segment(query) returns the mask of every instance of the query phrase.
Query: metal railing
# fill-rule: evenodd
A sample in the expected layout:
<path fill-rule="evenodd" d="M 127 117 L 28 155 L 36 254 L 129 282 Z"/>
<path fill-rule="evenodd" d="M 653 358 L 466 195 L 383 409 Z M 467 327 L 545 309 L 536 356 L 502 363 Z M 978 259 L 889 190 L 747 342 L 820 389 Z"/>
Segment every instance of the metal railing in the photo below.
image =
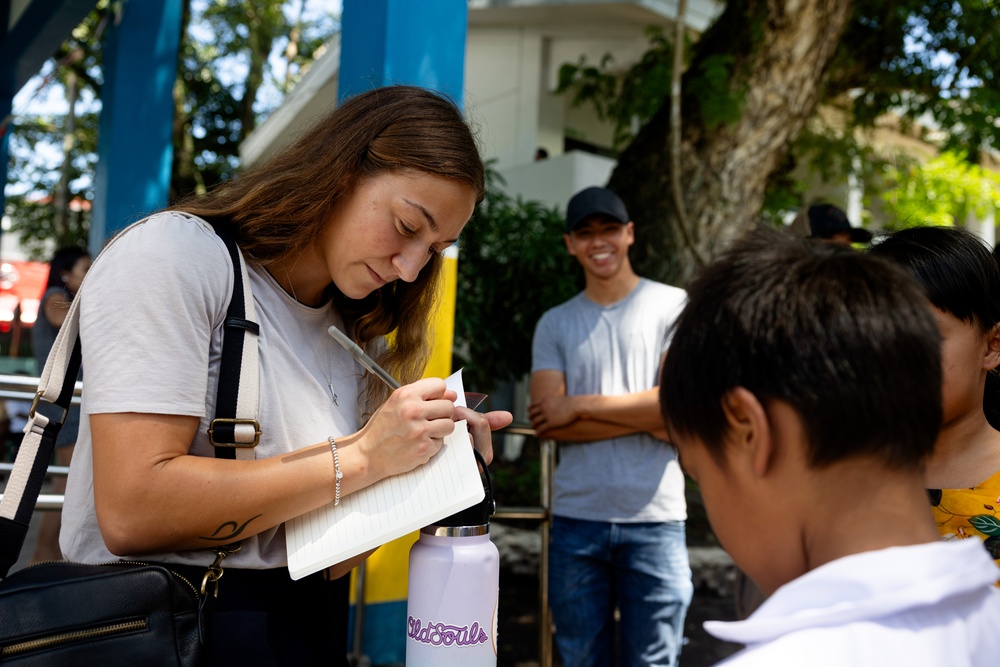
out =
<path fill-rule="evenodd" d="M 539 609 L 538 613 L 539 635 L 539 667 L 551 667 L 553 658 L 552 644 L 553 638 L 551 615 L 548 598 L 548 588 L 549 572 L 548 561 L 551 521 L 552 475 L 554 471 L 556 445 L 552 439 L 540 439 L 539 445 L 539 507 L 507 507 L 499 505 L 492 519 L 501 520 L 506 519 L 510 520 L 521 519 L 540 521 L 541 541 L 539 571 Z M 533 436 L 537 435 L 533 429 L 517 425 L 500 432 L 518 435 Z"/>
<path fill-rule="evenodd" d="M 0 374 L 0 399 L 15 399 L 31 401 L 34 398 L 39 386 L 39 378 L 25 375 L 6 375 Z M 72 400 L 72 404 L 79 405 L 82 386 L 82 382 L 76 382 L 74 393 Z"/>
<path fill-rule="evenodd" d="M 21 400 L 29 402 L 34 399 L 39 385 L 39 378 L 25 375 L 6 375 L 0 374 L 0 399 L 8 399 Z M 39 494 L 35 509 L 49 511 L 62 509 L 63 503 L 63 494 Z M 65 476 L 70 469 L 66 466 L 49 465 L 48 470 L 48 475 Z M 79 406 L 82 383 L 77 381 L 71 403 Z M 13 470 L 13 463 L 0 462 L 0 472 L 8 474 Z"/>
<path fill-rule="evenodd" d="M 539 667 L 551 667 L 553 658 L 552 644 L 553 640 L 551 617 L 548 599 L 548 560 L 551 517 L 552 476 L 555 464 L 555 441 L 543 438 L 539 443 L 539 506 L 498 506 L 492 520 L 523 520 L 538 521 L 541 534 L 541 544 L 538 593 L 539 599 L 538 621 L 539 625 Z M 0 399 L 10 399 L 30 401 L 34 399 L 40 379 L 21 375 L 0 375 Z M 353 664 L 366 664 L 362 647 L 364 608 L 364 563 L 357 568 L 355 587 L 356 591 L 355 626 Z M 35 510 L 62 510 L 64 498 L 62 494 L 39 494 Z M 513 435 L 536 436 L 535 431 L 529 427 L 514 424 L 499 432 Z M 52 475 L 67 475 L 69 467 L 50 465 L 47 472 Z M 72 401 L 77 406 L 80 402 L 81 382 L 77 382 Z M 0 472 L 9 474 L 13 468 L 13 463 L 0 462 Z"/>

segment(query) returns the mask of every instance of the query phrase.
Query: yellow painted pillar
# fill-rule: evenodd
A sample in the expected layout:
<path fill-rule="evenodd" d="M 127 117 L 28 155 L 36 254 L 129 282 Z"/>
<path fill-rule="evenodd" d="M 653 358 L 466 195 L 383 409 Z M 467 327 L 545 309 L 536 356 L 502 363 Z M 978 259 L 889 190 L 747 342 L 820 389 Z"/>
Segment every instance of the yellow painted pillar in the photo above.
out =
<path fill-rule="evenodd" d="M 381 546 L 365 563 L 364 585 L 363 642 L 364 652 L 374 664 L 402 662 L 405 652 L 406 606 L 408 586 L 408 553 L 418 536 L 417 531 Z M 432 322 L 433 351 L 423 376 L 444 378 L 451 374 L 451 364 L 457 291 L 458 245 L 453 245 L 445 251 L 438 306 Z M 351 573 L 351 604 L 356 605 L 357 569 Z"/>

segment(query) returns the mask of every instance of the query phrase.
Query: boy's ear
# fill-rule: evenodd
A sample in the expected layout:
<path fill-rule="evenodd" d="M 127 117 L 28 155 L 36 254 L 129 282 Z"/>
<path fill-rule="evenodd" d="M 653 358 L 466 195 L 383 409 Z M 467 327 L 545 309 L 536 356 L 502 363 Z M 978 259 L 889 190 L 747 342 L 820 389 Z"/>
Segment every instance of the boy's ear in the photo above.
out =
<path fill-rule="evenodd" d="M 983 365 L 984 370 L 991 370 L 1000 365 L 1000 322 L 991 328 L 987 335 L 988 337 L 987 341 L 988 345 L 986 354 Z"/>
<path fill-rule="evenodd" d="M 764 476 L 769 470 L 773 458 L 775 445 L 766 411 L 755 395 L 744 387 L 736 387 L 726 393 L 723 399 L 723 408 L 728 428 L 728 439 L 736 457 L 747 462 L 756 476 Z"/>

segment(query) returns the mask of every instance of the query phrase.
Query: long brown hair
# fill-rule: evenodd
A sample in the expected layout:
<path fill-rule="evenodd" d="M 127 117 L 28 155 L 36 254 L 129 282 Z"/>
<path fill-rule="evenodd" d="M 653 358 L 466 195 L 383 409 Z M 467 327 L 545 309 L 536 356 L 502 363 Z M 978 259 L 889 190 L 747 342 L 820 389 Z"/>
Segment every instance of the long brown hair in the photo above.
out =
<path fill-rule="evenodd" d="M 361 181 L 389 171 L 413 170 L 447 178 L 467 185 L 475 192 L 477 205 L 485 195 L 485 170 L 472 132 L 454 103 L 430 90 L 409 86 L 389 86 L 362 93 L 345 101 L 298 136 L 292 144 L 206 194 L 183 201 L 170 207 L 213 221 L 230 223 L 236 228 L 240 247 L 249 259 L 267 267 L 301 252 L 318 238 L 338 202 Z M 443 259 L 435 255 L 413 282 L 395 281 L 358 300 L 347 298 L 332 286 L 334 303 L 356 341 L 365 346 L 380 364 L 404 383 L 419 379 L 430 353 L 429 324 L 437 300 L 436 289 Z M 365 393 L 367 410 L 375 409 L 387 393 L 376 381 L 369 380 Z M 377 344 L 381 337 L 394 332 L 393 343 L 386 347 Z"/>

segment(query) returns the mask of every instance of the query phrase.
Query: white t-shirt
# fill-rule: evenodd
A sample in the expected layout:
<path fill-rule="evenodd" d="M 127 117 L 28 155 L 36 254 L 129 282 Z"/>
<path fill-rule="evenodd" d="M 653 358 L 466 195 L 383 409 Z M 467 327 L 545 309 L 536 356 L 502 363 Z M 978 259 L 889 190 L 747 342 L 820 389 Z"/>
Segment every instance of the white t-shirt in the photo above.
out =
<path fill-rule="evenodd" d="M 729 667 L 771 667 L 787 665 L 807 665 L 811 667 L 885 667 L 891 665 L 922 667 L 993 667 L 1000 662 L 1000 591 L 994 585 L 1000 572 L 977 538 L 954 542 L 939 542 L 860 553 L 832 561 L 779 588 L 765 603 L 744 622 L 705 622 L 705 630 L 720 639 L 748 645 L 746 649 L 720 664 Z"/>
<path fill-rule="evenodd" d="M 81 289 L 81 337 L 86 378 L 82 399 L 83 419 L 68 479 L 60 545 L 66 558 L 80 562 L 98 563 L 116 559 L 103 544 L 96 520 L 93 493 L 92 443 L 89 414 L 129 412 L 199 416 L 200 425 L 190 451 L 197 456 L 215 456 L 206 432 L 214 416 L 222 340 L 222 325 L 233 289 L 234 272 L 224 243 L 204 220 L 173 212 L 158 214 L 119 237 L 95 262 Z M 259 420 L 263 434 L 254 454 L 259 458 L 274 456 L 357 431 L 360 425 L 358 398 L 362 368 L 325 332 L 330 325 L 344 326 L 331 305 L 312 308 L 295 301 L 262 267 L 247 263 L 259 325 Z M 278 527 L 244 540 L 241 551 L 227 559 L 229 567 L 272 568 L 287 565 L 283 527 Z M 141 559 L 207 565 L 206 551 L 187 551 L 179 553 L 143 555 Z"/>

